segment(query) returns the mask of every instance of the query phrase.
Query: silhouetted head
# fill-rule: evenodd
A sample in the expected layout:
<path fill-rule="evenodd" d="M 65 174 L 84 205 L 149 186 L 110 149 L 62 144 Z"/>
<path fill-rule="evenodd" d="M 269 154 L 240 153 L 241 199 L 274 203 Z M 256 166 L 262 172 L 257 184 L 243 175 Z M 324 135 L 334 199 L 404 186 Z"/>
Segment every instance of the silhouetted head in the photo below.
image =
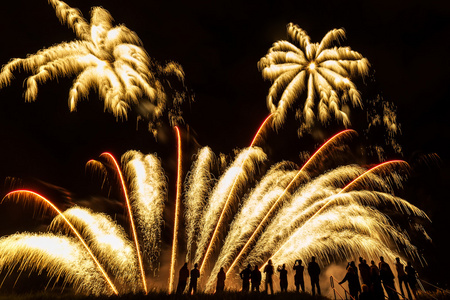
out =
<path fill-rule="evenodd" d="M 282 266 L 282 269 L 285 269 L 286 267 L 284 263 Z"/>
<path fill-rule="evenodd" d="M 400 261 L 399 257 L 396 257 L 396 262 L 399 263 L 400 263 Z"/>
<path fill-rule="evenodd" d="M 255 264 L 254 268 L 255 270 L 260 269 L 257 267 L 259 266 Z"/>
<path fill-rule="evenodd" d="M 183 267 L 187 267 L 188 265 L 188 263 L 186 262 Z"/>
<path fill-rule="evenodd" d="M 380 256 L 380 261 L 383 262 L 384 262 L 384 257 L 382 256 Z"/>
<path fill-rule="evenodd" d="M 220 269 L 220 272 L 224 272 L 224 268 L 222 266 Z"/>
<path fill-rule="evenodd" d="M 311 259 L 312 262 L 315 262 L 315 256 L 312 256 Z"/>
<path fill-rule="evenodd" d="M 408 267 L 412 266 L 411 261 L 408 261 L 407 264 L 407 266 L 410 266 Z"/>
<path fill-rule="evenodd" d="M 366 260 L 364 258 L 363 260 L 363 264 L 367 264 Z"/>
<path fill-rule="evenodd" d="M 356 268 L 355 262 L 353 260 L 352 262 L 351 260 L 350 265 L 352 268 Z"/>
<path fill-rule="evenodd" d="M 270 259 L 268 262 L 268 265 L 272 265 L 272 261 Z"/>
<path fill-rule="evenodd" d="M 363 258 L 361 257 L 359 257 L 359 261 L 362 263 L 363 262 Z"/>
<path fill-rule="evenodd" d="M 196 262 L 194 265 L 194 268 L 197 268 L 198 266 L 198 264 Z"/>
<path fill-rule="evenodd" d="M 362 287 L 362 292 L 368 292 L 369 290 L 369 289 L 368 285 L 364 284 L 362 284 L 361 289 Z"/>
<path fill-rule="evenodd" d="M 250 269 L 251 267 L 250 263 L 249 265 L 248 263 L 247 268 Z"/>
<path fill-rule="evenodd" d="M 371 265 L 375 265 L 375 264 L 374 260 L 371 260 Z"/>

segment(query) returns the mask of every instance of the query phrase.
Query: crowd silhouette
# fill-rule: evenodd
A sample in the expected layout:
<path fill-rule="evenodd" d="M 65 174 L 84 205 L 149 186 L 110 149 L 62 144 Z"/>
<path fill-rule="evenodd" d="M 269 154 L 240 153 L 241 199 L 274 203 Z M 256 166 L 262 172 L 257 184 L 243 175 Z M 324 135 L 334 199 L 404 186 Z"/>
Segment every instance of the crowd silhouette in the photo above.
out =
<path fill-rule="evenodd" d="M 385 261 L 382 255 L 377 265 L 372 259 L 369 266 L 366 260 L 360 257 L 358 266 L 353 260 L 347 264 L 345 276 L 338 282 L 350 296 L 351 300 L 381 300 L 385 298 L 392 300 L 409 299 L 413 299 L 416 295 L 417 272 L 409 261 L 406 266 L 401 262 L 400 258 L 396 258 L 395 263 L 395 269 L 398 276 L 395 276 L 389 264 Z M 273 280 L 274 270 L 273 262 L 269 260 L 261 273 L 258 265 L 251 266 L 249 263 L 239 274 L 242 283 L 242 287 L 241 291 L 245 293 L 252 292 L 260 292 L 260 288 L 262 280 L 262 272 L 264 275 L 264 292 L 268 294 L 274 294 Z M 296 292 L 306 292 L 305 285 L 304 274 L 306 269 L 310 278 L 311 293 L 314 297 L 316 295 L 321 295 L 321 290 L 319 278 L 322 270 L 313 255 L 306 266 L 303 265 L 303 260 L 297 259 L 292 267 L 295 289 Z M 186 262 L 179 272 L 179 279 L 176 294 L 184 293 L 189 278 L 189 287 L 186 292 L 189 294 L 193 294 L 197 292 L 197 284 L 200 273 L 196 263 L 190 273 Z M 289 284 L 288 279 L 288 268 L 285 263 L 276 268 L 279 280 L 280 292 L 287 292 Z M 217 274 L 216 293 L 220 294 L 226 289 L 226 275 L 223 266 Z M 395 284 L 396 278 L 398 281 L 399 293 L 397 290 Z M 347 283 L 348 291 L 343 285 Z"/>

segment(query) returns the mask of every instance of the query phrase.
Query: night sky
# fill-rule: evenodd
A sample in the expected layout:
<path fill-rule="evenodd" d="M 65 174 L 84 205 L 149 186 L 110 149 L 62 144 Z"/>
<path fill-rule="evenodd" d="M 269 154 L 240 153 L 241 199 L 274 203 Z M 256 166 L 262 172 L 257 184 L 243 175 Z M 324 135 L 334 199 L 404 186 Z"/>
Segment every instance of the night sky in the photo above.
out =
<path fill-rule="evenodd" d="M 426 252 L 436 254 L 428 259 L 435 264 L 440 258 L 449 267 L 446 247 L 450 223 L 447 184 L 449 177 L 449 112 L 450 20 L 450 8 L 446 1 L 392 1 L 242 1 L 144 1 L 132 0 L 84 1 L 69 0 L 68 4 L 81 10 L 86 19 L 92 6 L 102 6 L 110 12 L 117 24 L 124 24 L 138 34 L 151 58 L 160 63 L 175 61 L 182 65 L 186 74 L 186 85 L 195 101 L 183 107 L 185 124 L 181 126 L 183 134 L 203 146 L 209 145 L 215 153 L 231 154 L 233 150 L 248 146 L 260 124 L 268 114 L 265 99 L 270 83 L 262 79 L 256 64 L 276 40 L 286 39 L 286 24 L 293 22 L 307 31 L 313 42 L 318 42 L 330 29 L 344 27 L 347 38 L 341 43 L 366 56 L 371 64 L 372 94 L 363 94 L 363 99 L 376 93 L 395 104 L 402 134 L 398 139 L 403 148 L 403 156 L 388 157 L 413 161 L 422 154 L 437 153 L 441 159 L 439 165 L 421 166 L 400 194 L 425 211 L 434 223 L 426 225 L 434 242 Z M 70 113 L 67 103 L 69 89 L 73 78 L 59 78 L 40 87 L 37 102 L 24 103 L 22 82 L 27 76 L 16 73 L 16 78 L 10 86 L 0 90 L 0 180 L 5 183 L 0 189 L 2 196 L 9 191 L 9 177 L 20 178 L 34 187 L 56 191 L 71 199 L 84 197 L 91 192 L 90 182 L 85 173 L 85 162 L 107 150 L 118 156 L 131 149 L 161 155 L 170 183 L 175 159 L 173 130 L 165 128 L 157 143 L 141 122 L 137 128 L 136 118 L 131 112 L 128 120 L 117 120 L 111 114 L 103 112 L 103 103 L 96 98 L 96 94 L 79 104 L 77 112 Z M 0 23 L 1 44 L 0 51 L 0 64 L 6 64 L 10 58 L 22 57 L 54 44 L 75 39 L 75 34 L 58 20 L 51 6 L 44 0 L 16 0 L 2 5 Z M 293 129 L 283 128 L 274 137 L 277 142 L 270 148 L 276 159 L 289 159 L 297 163 L 299 151 L 313 151 L 318 144 L 301 142 Z M 0 209 L 4 218 L 2 234 L 23 230 L 13 213 Z M 429 265 L 428 274 L 442 268 Z M 363 81 L 359 81 L 363 90 L 369 90 Z M 440 279 L 429 275 L 436 282 Z"/>

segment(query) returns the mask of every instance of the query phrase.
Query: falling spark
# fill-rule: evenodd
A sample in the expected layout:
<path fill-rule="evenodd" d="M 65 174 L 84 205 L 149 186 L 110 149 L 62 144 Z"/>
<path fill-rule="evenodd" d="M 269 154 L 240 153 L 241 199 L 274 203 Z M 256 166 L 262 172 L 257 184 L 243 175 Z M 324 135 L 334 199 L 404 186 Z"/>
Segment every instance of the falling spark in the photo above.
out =
<path fill-rule="evenodd" d="M 229 275 L 229 273 L 233 271 L 235 266 L 239 261 L 241 257 L 254 240 L 260 233 L 263 229 L 267 222 L 272 216 L 274 212 L 278 207 L 280 202 L 289 191 L 292 186 L 296 183 L 300 175 L 304 175 L 304 173 L 314 162 L 318 157 L 323 156 L 323 152 L 329 147 L 333 147 L 337 143 L 342 141 L 346 137 L 348 137 L 357 133 L 353 130 L 348 129 L 341 132 L 335 135 L 322 145 L 310 158 L 297 173 L 293 179 L 289 183 L 286 187 L 283 192 L 274 203 L 254 231 L 229 268 L 226 274 Z"/>
<path fill-rule="evenodd" d="M 46 207 L 50 208 L 60 216 L 61 216 L 84 247 L 88 252 L 90 256 L 94 261 L 98 268 L 101 272 L 110 286 L 113 291 L 117 296 L 118 292 L 115 286 L 110 279 L 108 275 L 105 271 L 84 240 L 76 229 L 55 205 L 50 201 L 41 195 L 35 192 L 28 190 L 18 190 L 7 193 L 1 202 L 10 197 L 19 199 L 19 196 L 22 195 L 28 196 L 32 199 L 38 199 L 40 203 L 41 203 Z"/>
<path fill-rule="evenodd" d="M 40 273 L 44 271 L 48 271 L 49 283 L 53 278 L 57 283 L 60 278 L 64 278 L 62 285 L 70 284 L 74 287 L 75 291 L 85 294 L 92 294 L 98 296 L 103 294 L 110 295 L 112 290 L 104 288 L 109 286 L 104 282 L 104 276 L 98 271 L 98 267 L 80 244 L 72 238 L 65 236 L 54 235 L 49 233 L 41 233 L 37 234 L 29 233 L 19 233 L 8 236 L 0 237 L 0 271 L 5 270 L 9 273 L 17 267 L 17 271 L 21 272 L 27 269 Z"/>
<path fill-rule="evenodd" d="M 127 151 L 122 157 L 121 161 L 124 166 L 124 173 L 130 188 L 129 196 L 142 238 L 142 243 L 140 244 L 143 249 L 143 260 L 147 259 L 151 270 L 155 273 L 160 269 L 158 265 L 161 248 L 161 234 L 163 223 L 163 218 L 167 188 L 167 182 L 159 159 L 154 155 L 144 155 L 138 151 Z"/>
<path fill-rule="evenodd" d="M 120 181 L 127 207 L 128 215 L 130 222 L 131 227 L 134 241 L 140 269 L 142 282 L 145 294 L 148 294 L 145 272 L 141 255 L 139 243 L 135 226 L 134 219 L 131 207 L 125 182 L 122 174 L 121 169 L 117 161 L 111 153 L 105 152 L 100 155 L 112 161 L 119 176 Z"/>
<path fill-rule="evenodd" d="M 211 169 L 214 163 L 215 155 L 209 147 L 203 147 L 199 151 L 195 160 L 187 177 L 187 181 L 185 187 L 185 196 L 184 200 L 186 224 L 187 246 L 186 261 L 191 261 L 193 248 L 197 243 L 197 237 L 201 229 L 200 220 L 199 216 L 203 215 L 207 202 L 206 203 L 208 195 L 211 191 L 212 180 Z"/>
<path fill-rule="evenodd" d="M 258 148 L 248 148 L 242 152 L 224 176 L 224 181 L 219 182 L 210 198 L 210 207 L 207 214 L 204 217 L 203 224 L 208 227 L 202 229 L 200 242 L 198 246 L 196 260 L 200 261 L 202 259 L 200 266 L 200 273 L 202 274 L 203 269 L 209 259 L 216 244 L 220 230 L 224 224 L 226 214 L 228 213 L 233 201 L 237 199 L 236 191 L 242 186 L 255 170 L 255 166 L 256 162 L 260 162 L 266 160 L 266 155 Z M 216 219 L 216 214 L 220 211 L 220 215 L 216 223 L 212 220 Z M 209 229 L 212 225 L 214 229 L 211 237 Z M 203 256 L 203 249 L 206 249 L 205 253 Z"/>
<path fill-rule="evenodd" d="M 169 289 L 169 293 L 173 292 L 175 272 L 177 251 L 178 249 L 178 239 L 179 225 L 180 211 L 181 191 L 181 187 L 182 175 L 181 170 L 182 158 L 181 139 L 179 127 L 175 126 L 176 133 L 177 139 L 177 184 L 175 204 L 174 226 L 172 246 L 171 263 L 170 268 Z"/>
<path fill-rule="evenodd" d="M 126 234 L 123 228 L 114 223 L 108 215 L 95 213 L 86 208 L 77 207 L 73 207 L 63 212 L 66 219 L 70 221 L 90 247 L 95 255 L 100 261 L 114 276 L 120 283 L 122 287 L 121 293 L 126 293 L 139 291 L 138 284 L 138 264 L 135 251 L 132 243 L 128 241 Z M 50 231 L 71 231 L 64 219 L 59 215 L 53 219 L 49 227 Z"/>

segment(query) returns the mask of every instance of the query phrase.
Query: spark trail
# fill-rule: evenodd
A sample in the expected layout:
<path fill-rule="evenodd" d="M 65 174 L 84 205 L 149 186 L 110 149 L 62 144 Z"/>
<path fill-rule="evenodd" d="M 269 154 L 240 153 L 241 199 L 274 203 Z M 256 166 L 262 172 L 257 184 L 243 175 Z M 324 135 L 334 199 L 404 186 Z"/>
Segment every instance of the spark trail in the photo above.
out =
<path fill-rule="evenodd" d="M 269 210 L 254 231 L 228 269 L 227 276 L 233 271 L 235 266 L 240 260 L 242 256 L 250 245 L 253 243 L 255 238 L 259 236 L 264 227 L 270 219 L 284 197 L 289 191 L 292 186 L 297 182 L 300 176 L 304 174 L 310 166 L 314 164 L 315 159 L 317 159 L 324 152 L 327 147 L 333 147 L 337 143 L 342 142 L 343 139 L 357 133 L 353 130 L 344 130 L 331 138 L 320 147 L 310 158 L 297 173 L 293 179 L 289 183 L 286 187 L 283 192 L 273 204 Z"/>
<path fill-rule="evenodd" d="M 106 272 L 92 252 L 91 250 L 82 237 L 72 224 L 54 204 L 50 201 L 41 195 L 33 191 L 27 190 L 15 190 L 5 195 L 5 196 L 2 200 L 2 202 L 10 197 L 12 198 L 17 197 L 18 200 L 20 195 L 24 195 L 29 196 L 35 199 L 37 199 L 45 206 L 50 208 L 60 216 L 67 224 L 89 254 L 102 274 L 114 293 L 114 294 L 118 295 L 118 291 Z"/>
<path fill-rule="evenodd" d="M 176 193 L 175 205 L 174 222 L 174 226 L 172 246 L 171 260 L 169 280 L 169 293 L 173 292 L 175 272 L 176 263 L 177 259 L 178 242 L 179 222 L 180 215 L 181 187 L 182 176 L 181 171 L 182 158 L 181 139 L 179 127 L 175 126 L 176 135 L 177 139 L 177 170 Z"/>
<path fill-rule="evenodd" d="M 128 193 L 124 179 L 121 170 L 120 166 L 115 158 L 110 152 L 105 152 L 100 155 L 105 157 L 112 162 L 118 174 L 126 203 L 127 207 L 128 215 L 130 222 L 131 227 L 137 255 L 141 274 L 141 278 L 145 294 L 148 294 L 145 272 L 141 255 L 139 243 L 133 215 L 130 202 L 129 200 Z"/>

